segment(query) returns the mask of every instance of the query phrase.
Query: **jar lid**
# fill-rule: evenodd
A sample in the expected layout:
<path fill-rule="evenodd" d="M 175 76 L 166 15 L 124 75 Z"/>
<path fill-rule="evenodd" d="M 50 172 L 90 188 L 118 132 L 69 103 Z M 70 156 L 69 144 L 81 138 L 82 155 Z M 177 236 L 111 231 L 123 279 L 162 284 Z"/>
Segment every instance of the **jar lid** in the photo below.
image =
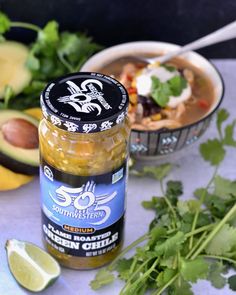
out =
<path fill-rule="evenodd" d="M 113 78 L 100 73 L 80 72 L 67 75 L 57 79 L 48 84 L 42 93 L 40 100 L 43 114 L 46 119 L 59 128 L 66 130 L 70 132 L 89 133 L 105 131 L 122 122 L 127 114 L 128 104 L 129 101 L 127 91 L 121 83 Z"/>

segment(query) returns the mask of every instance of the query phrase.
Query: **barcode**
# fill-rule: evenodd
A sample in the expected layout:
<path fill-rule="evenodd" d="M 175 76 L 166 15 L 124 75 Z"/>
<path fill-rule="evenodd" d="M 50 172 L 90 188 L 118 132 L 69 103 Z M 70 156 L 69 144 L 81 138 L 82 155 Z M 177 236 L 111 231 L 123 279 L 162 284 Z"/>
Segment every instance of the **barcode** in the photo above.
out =
<path fill-rule="evenodd" d="M 117 182 L 121 179 L 123 178 L 123 174 L 124 168 L 121 168 L 121 169 L 112 175 L 112 184 L 116 183 Z"/>

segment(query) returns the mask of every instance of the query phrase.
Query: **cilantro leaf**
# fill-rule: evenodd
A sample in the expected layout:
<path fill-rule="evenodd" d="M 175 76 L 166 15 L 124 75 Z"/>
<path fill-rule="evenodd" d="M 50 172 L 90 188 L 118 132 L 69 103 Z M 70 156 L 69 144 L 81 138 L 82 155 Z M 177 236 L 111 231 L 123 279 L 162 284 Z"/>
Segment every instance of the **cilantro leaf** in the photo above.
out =
<path fill-rule="evenodd" d="M 234 276 L 230 276 L 228 279 L 228 283 L 231 290 L 236 291 L 236 275 L 232 275 Z"/>
<path fill-rule="evenodd" d="M 147 245 L 148 246 L 141 247 L 137 247 L 136 250 L 135 259 L 136 257 L 139 262 L 144 262 L 146 259 L 146 261 L 151 259 L 156 258 L 156 253 L 154 251 L 150 250 L 151 247 Z"/>
<path fill-rule="evenodd" d="M 181 261 L 181 265 L 180 272 L 183 277 L 186 281 L 189 281 L 194 283 L 197 282 L 198 279 L 206 279 L 209 271 L 209 265 L 203 258 L 199 257 L 193 260 L 189 261 L 188 261 L 182 258 Z"/>
<path fill-rule="evenodd" d="M 211 139 L 213 140 L 209 140 L 206 142 L 201 144 L 200 147 L 200 152 L 205 161 L 211 162 L 209 163 L 212 165 L 219 165 L 223 160 L 225 155 L 225 151 L 221 142 L 217 139 Z"/>
<path fill-rule="evenodd" d="M 143 201 L 142 204 L 145 209 L 150 209 L 155 211 L 156 215 L 154 219 L 151 222 L 149 226 L 149 228 L 150 230 L 156 226 L 167 227 L 168 229 L 171 225 L 173 221 L 171 216 L 167 213 L 169 213 L 169 208 L 164 198 L 162 197 L 153 197 L 151 201 Z"/>
<path fill-rule="evenodd" d="M 187 201 L 188 206 L 189 210 L 189 212 L 194 213 L 198 210 L 199 210 L 201 205 L 200 203 L 201 202 L 197 200 L 193 200 L 191 199 Z"/>
<path fill-rule="evenodd" d="M 220 197 L 214 194 L 207 194 L 204 202 L 206 206 L 213 216 L 220 219 L 224 217 L 225 216 L 225 212 L 228 212 L 235 202 L 235 201 L 233 198 L 229 199 L 223 199 Z"/>
<path fill-rule="evenodd" d="M 11 21 L 10 20 L 7 16 L 7 15 L 0 11 L 0 34 L 3 34 L 9 30 L 11 25 Z"/>
<path fill-rule="evenodd" d="M 197 188 L 194 192 L 194 194 L 196 197 L 200 199 L 203 193 L 206 194 L 207 194 L 207 190 L 205 188 L 201 187 L 202 188 Z"/>
<path fill-rule="evenodd" d="M 184 233 L 179 231 L 174 235 L 170 237 L 163 242 L 157 242 L 155 249 L 157 255 L 162 255 L 165 257 L 163 258 L 169 257 L 175 254 L 176 254 L 177 251 L 182 248 L 182 246 L 186 238 L 185 237 Z"/>
<path fill-rule="evenodd" d="M 159 106 L 164 107 L 168 104 L 169 100 L 169 98 L 171 95 L 171 91 L 168 83 L 161 83 L 159 79 L 156 77 L 153 76 L 151 77 L 152 81 L 151 96 L 153 99 Z"/>
<path fill-rule="evenodd" d="M 124 258 L 123 259 L 119 259 L 117 262 L 115 269 L 119 274 L 119 278 L 126 281 L 127 280 L 129 279 L 130 275 L 130 268 L 133 261 L 133 258 L 128 259 Z"/>
<path fill-rule="evenodd" d="M 159 212 L 159 211 L 158 207 L 157 210 L 157 214 L 159 213 L 158 224 L 160 226 L 167 228 L 171 228 L 171 227 L 173 224 L 173 217 L 168 214 L 169 209 L 166 205 L 166 210 L 164 211 L 163 209 L 163 212 Z M 163 197 L 162 199 L 164 200 Z"/>
<path fill-rule="evenodd" d="M 203 193 L 204 193 L 205 197 L 204 198 L 204 203 L 213 216 L 217 218 L 223 218 L 225 214 L 225 212 L 228 212 L 234 203 L 235 202 L 234 197 L 232 194 L 235 192 L 236 186 L 235 182 L 232 182 L 219 176 L 216 176 L 214 180 L 214 189 L 213 193 L 210 193 L 206 191 L 207 190 L 201 188 L 196 190 L 194 193 L 196 197 L 200 199 Z"/>
<path fill-rule="evenodd" d="M 175 76 L 169 80 L 168 81 L 169 87 L 170 85 L 171 95 L 174 96 L 179 96 L 182 92 L 187 86 L 187 82 L 185 78 L 179 75 Z"/>
<path fill-rule="evenodd" d="M 179 200 L 177 203 L 177 208 L 180 215 L 182 216 L 190 211 L 189 210 L 189 209 L 187 201 L 183 201 Z"/>
<path fill-rule="evenodd" d="M 225 129 L 225 135 L 223 141 L 225 145 L 236 147 L 236 140 L 234 138 L 234 133 L 236 122 L 236 120 L 234 120 L 232 124 L 227 125 Z"/>
<path fill-rule="evenodd" d="M 169 163 L 165 163 L 167 164 L 162 164 L 158 166 L 145 166 L 143 169 L 143 173 L 146 175 L 150 175 L 159 181 L 163 179 L 167 176 L 168 176 L 172 169 L 173 169 L 173 165 Z"/>
<path fill-rule="evenodd" d="M 27 66 L 29 70 L 36 71 L 40 69 L 40 63 L 39 59 L 35 56 L 33 52 L 31 51 L 28 57 L 26 62 L 26 66 Z"/>
<path fill-rule="evenodd" d="M 176 274 L 176 270 L 171 269 L 167 268 L 164 271 L 160 272 L 156 280 L 157 280 L 158 286 L 160 286 L 160 287 L 164 285 Z"/>
<path fill-rule="evenodd" d="M 197 223 L 197 227 L 200 227 L 208 224 L 212 221 L 211 220 L 208 214 L 201 211 L 200 210 Z M 188 211 L 188 212 L 183 215 L 182 218 L 182 224 L 186 225 L 185 226 L 185 228 L 188 228 L 190 225 L 190 229 L 194 218 L 194 213 L 192 213 Z"/>
<path fill-rule="evenodd" d="M 185 280 L 181 277 L 180 278 L 180 279 L 175 281 L 175 282 L 168 293 L 170 295 L 194 295 L 193 291 L 191 289 L 192 286 Z"/>
<path fill-rule="evenodd" d="M 236 196 L 236 181 L 232 181 L 228 179 L 222 177 L 218 175 L 217 175 L 214 180 L 214 194 L 221 198 L 225 200 L 229 200 L 232 195 Z"/>
<path fill-rule="evenodd" d="M 158 77 L 152 76 L 151 78 L 152 82 L 151 91 L 151 96 L 153 99 L 159 106 L 164 107 L 168 104 L 171 95 L 172 96 L 179 96 L 182 92 L 185 87 L 186 89 L 187 83 L 186 79 L 179 75 L 177 75 L 165 82 L 161 82 Z"/>
<path fill-rule="evenodd" d="M 96 273 L 95 279 L 90 282 L 90 285 L 93 290 L 96 290 L 100 288 L 105 285 L 107 285 L 113 282 L 115 279 L 114 275 L 110 272 L 104 268 L 100 270 Z"/>
<path fill-rule="evenodd" d="M 67 32 L 63 32 L 61 37 L 61 41 L 58 49 L 58 53 L 61 55 L 68 55 L 75 52 L 76 48 L 77 48 L 78 44 L 79 41 L 77 36 L 74 34 Z"/>
<path fill-rule="evenodd" d="M 43 29 L 43 30 L 40 31 L 38 35 L 38 40 L 43 43 L 49 43 L 49 44 L 53 43 L 57 43 L 59 40 L 59 34 L 58 29 L 59 27 L 57 22 L 55 21 L 49 21 Z"/>
<path fill-rule="evenodd" d="M 200 211 L 197 223 L 197 226 L 200 227 L 208 224 L 211 223 L 212 219 L 211 221 L 211 216 L 207 213 L 205 213 L 201 211 Z"/>
<path fill-rule="evenodd" d="M 61 34 L 60 43 L 57 50 L 58 55 L 61 60 L 65 63 L 70 64 L 71 67 L 72 65 L 73 71 L 78 71 L 82 65 L 88 58 L 90 56 L 95 52 L 103 48 L 99 45 L 93 42 L 92 43 L 92 39 L 82 34 L 77 34 L 66 32 L 62 32 Z"/>
<path fill-rule="evenodd" d="M 37 80 L 33 80 L 23 91 L 24 94 L 31 95 L 36 92 L 36 93 L 43 89 L 46 85 L 46 83 L 42 81 Z"/>
<path fill-rule="evenodd" d="M 183 201 L 179 200 L 177 203 L 177 208 L 180 215 L 182 216 L 187 213 L 189 212 L 194 213 L 198 210 L 199 210 L 200 206 L 200 202 L 197 200 L 193 200 Z"/>
<path fill-rule="evenodd" d="M 168 181 L 167 184 L 166 195 L 170 200 L 172 203 L 176 205 L 178 197 L 182 195 L 183 193 L 183 186 L 182 182 L 178 181 Z"/>
<path fill-rule="evenodd" d="M 161 64 L 160 66 L 165 68 L 166 69 L 170 72 L 175 72 L 177 70 L 175 66 L 166 64 Z"/>
<path fill-rule="evenodd" d="M 228 111 L 225 109 L 220 109 L 217 113 L 217 123 L 216 121 L 218 131 L 221 136 L 222 136 L 222 123 L 228 119 L 229 115 Z"/>
<path fill-rule="evenodd" d="M 216 255 L 225 255 L 232 250 L 236 243 L 236 228 L 233 227 L 228 224 L 224 224 L 224 225 L 221 229 L 214 237 L 209 243 L 205 249 L 205 250 L 207 254 Z"/>
<path fill-rule="evenodd" d="M 142 201 L 142 206 L 146 209 L 156 209 L 157 206 L 159 202 L 160 198 L 153 196 L 155 197 L 152 197 L 151 201 Z"/>
<path fill-rule="evenodd" d="M 171 269 L 176 270 L 177 266 L 176 261 L 176 256 L 169 256 L 171 257 L 163 258 L 160 260 L 160 264 L 163 268 L 163 266 L 168 268 Z"/>
<path fill-rule="evenodd" d="M 171 195 L 177 197 L 181 196 L 183 193 L 183 185 L 181 181 L 168 181 L 167 184 L 167 195 Z"/>
<path fill-rule="evenodd" d="M 34 80 L 27 86 L 26 86 L 22 93 L 15 97 L 12 97 L 9 102 L 8 107 L 14 109 L 23 110 L 32 107 L 38 107 L 39 105 L 39 94 L 43 89 L 46 85 L 46 82 L 38 81 L 39 80 Z"/>
<path fill-rule="evenodd" d="M 148 242 L 148 243 L 149 248 L 153 248 L 151 247 L 156 244 L 160 238 L 164 237 L 165 235 L 166 237 L 166 229 L 163 227 L 157 226 L 153 228 L 152 228 L 150 232 L 150 238 Z"/>
<path fill-rule="evenodd" d="M 209 269 L 208 279 L 214 287 L 219 289 L 223 288 L 226 284 L 226 277 L 225 279 L 222 275 L 223 271 L 224 273 L 225 267 L 222 262 L 212 262 Z"/>
<path fill-rule="evenodd" d="M 229 222 L 230 225 L 236 228 L 236 216 L 234 216 Z M 235 204 L 235 199 L 234 202 Z"/>
<path fill-rule="evenodd" d="M 151 79 L 152 80 L 151 91 L 155 91 L 155 89 L 159 88 L 161 84 L 161 83 L 160 79 L 155 76 L 152 76 Z"/>

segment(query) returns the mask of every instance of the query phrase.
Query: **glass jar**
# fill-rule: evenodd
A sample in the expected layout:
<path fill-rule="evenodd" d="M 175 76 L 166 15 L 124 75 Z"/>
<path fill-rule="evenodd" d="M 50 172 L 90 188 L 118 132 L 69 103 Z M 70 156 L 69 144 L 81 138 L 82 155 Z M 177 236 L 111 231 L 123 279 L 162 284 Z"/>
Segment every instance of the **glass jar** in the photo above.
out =
<path fill-rule="evenodd" d="M 41 96 L 41 102 L 44 118 L 41 122 L 39 128 L 41 163 L 40 175 L 43 237 L 47 250 L 64 266 L 77 269 L 89 269 L 99 267 L 108 263 L 117 256 L 122 244 L 123 236 L 126 186 L 128 172 L 127 168 L 128 148 L 130 129 L 127 117 L 128 97 L 126 90 L 120 83 L 112 78 L 98 73 L 76 73 L 56 80 L 48 85 Z"/>

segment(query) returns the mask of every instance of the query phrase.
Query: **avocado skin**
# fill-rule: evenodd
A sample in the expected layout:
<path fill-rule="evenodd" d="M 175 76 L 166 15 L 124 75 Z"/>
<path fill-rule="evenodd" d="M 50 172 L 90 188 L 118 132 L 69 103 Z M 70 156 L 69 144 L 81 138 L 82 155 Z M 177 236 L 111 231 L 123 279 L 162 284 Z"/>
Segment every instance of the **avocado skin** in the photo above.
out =
<path fill-rule="evenodd" d="M 0 152 L 0 164 L 5 167 L 17 173 L 19 173 L 29 175 L 38 175 L 39 173 L 39 167 L 35 166 L 34 166 L 20 162 Z"/>

